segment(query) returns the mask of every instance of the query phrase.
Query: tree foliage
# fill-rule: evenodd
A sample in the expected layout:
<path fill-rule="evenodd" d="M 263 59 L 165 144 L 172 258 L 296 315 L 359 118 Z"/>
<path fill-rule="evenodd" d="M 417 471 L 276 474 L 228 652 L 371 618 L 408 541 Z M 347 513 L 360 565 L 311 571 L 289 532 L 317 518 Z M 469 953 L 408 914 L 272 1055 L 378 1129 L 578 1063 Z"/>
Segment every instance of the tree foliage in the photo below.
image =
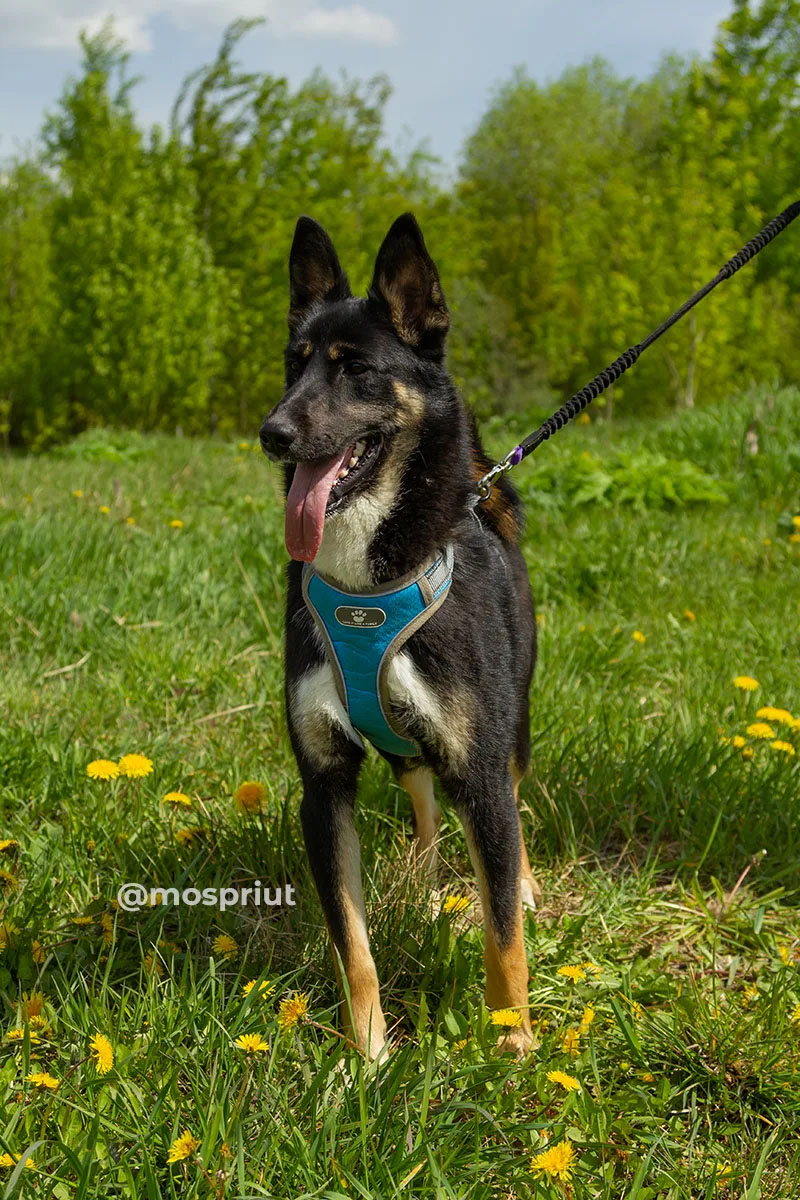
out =
<path fill-rule="evenodd" d="M 356 288 L 366 285 L 377 246 L 394 215 L 413 207 L 439 264 L 454 319 L 449 362 L 460 385 L 482 413 L 549 407 L 646 334 L 798 192 L 800 151 L 800 0 L 736 0 L 706 62 L 666 58 L 647 81 L 622 80 L 602 61 L 592 61 L 543 86 L 518 70 L 499 88 L 465 146 L 454 185 L 443 186 L 429 157 L 419 149 L 400 160 L 384 143 L 383 114 L 390 90 L 387 79 L 331 81 L 317 71 L 295 90 L 285 78 L 240 69 L 236 46 L 255 22 L 233 22 L 214 61 L 191 74 L 178 93 L 168 131 L 144 134 L 135 121 L 126 56 L 110 27 L 83 42 L 83 64 L 44 126 L 41 159 L 12 163 L 0 177 L 0 431 L 7 443 L 37 447 L 93 424 L 252 432 L 280 393 L 287 298 L 286 261 L 295 219 L 306 211 L 329 227 Z M 797 243 L 790 233 L 677 327 L 597 406 L 650 413 L 671 405 L 709 404 L 749 380 L 799 380 Z"/>

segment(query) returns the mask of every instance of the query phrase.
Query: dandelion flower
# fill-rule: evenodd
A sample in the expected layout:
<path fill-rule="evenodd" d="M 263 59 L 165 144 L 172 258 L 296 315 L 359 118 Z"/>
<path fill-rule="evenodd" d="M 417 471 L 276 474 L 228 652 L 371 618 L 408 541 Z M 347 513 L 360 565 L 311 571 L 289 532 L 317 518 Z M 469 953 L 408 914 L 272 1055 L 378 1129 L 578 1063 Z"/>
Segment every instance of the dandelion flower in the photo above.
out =
<path fill-rule="evenodd" d="M 582 1033 L 585 1033 L 593 1023 L 595 1019 L 595 1009 L 591 1006 L 586 1006 L 583 1011 L 580 1022 L 580 1028 Z"/>
<path fill-rule="evenodd" d="M 193 827 L 177 830 L 175 834 L 175 840 L 179 845 L 184 846 L 189 844 L 204 831 L 199 827 Z"/>
<path fill-rule="evenodd" d="M 144 777 L 152 773 L 153 767 L 153 762 L 148 758 L 139 754 L 130 754 L 122 756 L 118 764 L 120 772 L 130 778 L 139 778 Z"/>
<path fill-rule="evenodd" d="M 746 747 L 742 749 L 741 754 L 742 758 L 750 760 L 754 758 L 754 751 L 752 747 Z"/>
<path fill-rule="evenodd" d="M 265 980 L 257 983 L 254 979 L 244 985 L 242 990 L 243 996 L 247 996 L 256 988 L 258 996 L 265 999 L 274 994 L 276 984 L 272 984 Z"/>
<path fill-rule="evenodd" d="M 162 964 L 152 951 L 148 951 L 145 956 L 144 961 L 145 972 L 150 976 L 154 973 L 160 978 L 164 976 L 164 968 Z"/>
<path fill-rule="evenodd" d="M 471 902 L 467 897 L 451 895 L 446 897 L 442 907 L 442 912 L 446 914 L 456 915 L 461 913 L 470 907 Z"/>
<path fill-rule="evenodd" d="M 794 515 L 792 518 L 792 523 L 794 528 L 800 531 L 800 515 Z"/>
<path fill-rule="evenodd" d="M 586 961 L 580 965 L 585 969 L 585 970 L 594 974 L 602 974 L 602 967 L 590 961 Z"/>
<path fill-rule="evenodd" d="M 33 992 L 29 995 L 23 992 L 21 1007 L 21 1012 L 23 1021 L 28 1022 L 34 1017 L 41 1016 L 44 1006 L 44 997 L 42 992 Z"/>
<path fill-rule="evenodd" d="M 531 1158 L 531 1170 L 566 1183 L 571 1179 L 576 1157 L 573 1145 L 569 1140 L 565 1139 L 563 1141 Z"/>
<path fill-rule="evenodd" d="M 101 505 L 99 508 L 99 512 L 104 515 L 110 514 L 110 507 L 107 505 Z"/>
<path fill-rule="evenodd" d="M 15 1166 L 20 1160 L 21 1155 L 8 1153 L 2 1153 L 0 1156 L 0 1168 L 9 1168 Z M 29 1156 L 25 1162 L 25 1168 L 35 1169 L 36 1165 L 34 1160 Z"/>
<path fill-rule="evenodd" d="M 190 807 L 192 802 L 190 797 L 183 792 L 173 791 L 166 794 L 163 798 L 163 803 L 186 807 Z"/>
<path fill-rule="evenodd" d="M 94 918 L 89 915 L 79 915 L 71 918 L 70 919 L 73 924 L 79 926 L 86 926 L 94 924 Z"/>
<path fill-rule="evenodd" d="M 760 686 L 757 680 L 751 677 L 742 675 L 744 676 L 736 676 L 733 681 L 733 685 L 741 690 L 748 691 L 754 691 Z"/>
<path fill-rule="evenodd" d="M 167 1164 L 172 1164 L 184 1160 L 199 1147 L 200 1141 L 194 1137 L 189 1130 L 184 1130 L 180 1137 L 174 1140 L 170 1147 L 167 1159 Z"/>
<path fill-rule="evenodd" d="M 102 940 L 104 946 L 109 946 L 113 943 L 114 933 L 114 925 L 113 918 L 110 913 L 103 913 L 99 919 L 99 923 L 102 929 Z"/>
<path fill-rule="evenodd" d="M 557 969 L 557 974 L 569 979 L 571 982 L 576 984 L 582 981 L 586 975 L 586 969 L 581 965 L 565 965 Z"/>
<path fill-rule="evenodd" d="M 0 885 L 4 891 L 12 891 L 18 886 L 18 882 L 14 874 L 4 869 L 0 869 Z"/>
<path fill-rule="evenodd" d="M 634 641 L 638 644 L 644 644 L 646 641 L 646 635 L 640 631 L 635 630 L 632 635 Z"/>
<path fill-rule="evenodd" d="M 468 1038 L 464 1038 L 456 1041 L 452 1046 L 452 1050 L 455 1052 L 460 1052 L 464 1050 L 468 1044 L 469 1040 Z"/>
<path fill-rule="evenodd" d="M 564 1034 L 562 1041 L 562 1050 L 572 1058 L 576 1058 L 580 1051 L 580 1030 L 576 1028 L 568 1028 Z"/>
<path fill-rule="evenodd" d="M 47 1090 L 56 1091 L 60 1085 L 60 1081 L 49 1074 L 45 1072 L 31 1072 L 25 1078 L 26 1082 L 30 1083 L 37 1087 Z"/>
<path fill-rule="evenodd" d="M 756 722 L 747 726 L 746 732 L 749 736 L 760 739 L 775 739 L 775 731 L 771 726 L 764 722 Z"/>
<path fill-rule="evenodd" d="M 212 944 L 212 950 L 230 960 L 236 958 L 239 952 L 239 947 L 235 939 L 226 933 L 222 933 L 215 938 Z"/>
<path fill-rule="evenodd" d="M 792 532 L 788 537 L 788 542 L 795 544 L 800 544 L 800 532 Z"/>
<path fill-rule="evenodd" d="M 113 1068 L 114 1062 L 113 1048 L 107 1037 L 100 1033 L 96 1033 L 90 1042 L 90 1049 L 94 1057 L 95 1064 L 98 1074 L 105 1075 Z"/>
<path fill-rule="evenodd" d="M 10 1030 L 7 1034 L 7 1038 L 10 1042 L 23 1040 L 26 1032 L 25 1027 Z M 28 1030 L 31 1044 L 37 1044 L 41 1041 L 39 1034 L 32 1030 Z"/>
<path fill-rule="evenodd" d="M 277 1021 L 280 1028 L 285 1031 L 290 1029 L 306 1016 L 308 1009 L 308 999 L 306 994 L 297 992 L 283 1001 L 280 1006 Z"/>
<path fill-rule="evenodd" d="M 743 990 L 742 997 L 742 1001 L 745 1005 L 749 1005 L 759 998 L 759 988 L 754 984 L 748 984 Z"/>
<path fill-rule="evenodd" d="M 732 740 L 732 744 L 735 748 L 740 749 L 746 745 L 746 740 L 743 736 L 739 735 L 735 735 Z"/>
<path fill-rule="evenodd" d="M 243 1034 L 235 1039 L 235 1045 L 239 1048 L 247 1053 L 261 1053 L 266 1052 L 269 1048 L 269 1043 L 262 1038 L 259 1034 Z"/>
<path fill-rule="evenodd" d="M 117 764 L 111 760 L 99 759 L 89 763 L 86 768 L 87 775 L 92 779 L 111 780 L 117 778 L 119 774 L 119 768 Z"/>
<path fill-rule="evenodd" d="M 770 744 L 772 748 L 788 755 L 789 756 L 795 756 L 796 752 L 794 746 L 790 743 L 779 739 L 771 742 Z"/>
<path fill-rule="evenodd" d="M 182 529 L 184 526 L 184 522 L 180 519 L 174 519 L 169 522 L 171 528 L 176 529 Z"/>
<path fill-rule="evenodd" d="M 127 516 L 129 517 L 126 517 L 126 524 L 130 526 L 134 526 L 136 523 L 135 518 L 131 516 Z"/>
<path fill-rule="evenodd" d="M 690 622 L 695 622 L 696 618 L 695 613 L 688 609 L 685 609 L 683 613 L 684 618 Z"/>
<path fill-rule="evenodd" d="M 580 1090 L 580 1083 L 578 1079 L 570 1075 L 558 1070 L 551 1070 L 547 1075 L 548 1080 L 554 1083 L 558 1083 L 568 1092 Z"/>
<path fill-rule="evenodd" d="M 768 721 L 774 721 L 781 724 L 792 725 L 794 719 L 792 715 L 788 710 L 771 706 L 765 706 L 756 711 L 756 718 Z"/>
<path fill-rule="evenodd" d="M 82 489 L 74 489 L 72 492 L 72 496 L 75 498 L 82 498 L 84 494 Z"/>
<path fill-rule="evenodd" d="M 245 781 L 233 792 L 233 798 L 238 811 L 252 813 L 261 812 L 267 795 L 266 787 L 261 782 Z"/>
<path fill-rule="evenodd" d="M 522 1014 L 518 1011 L 512 1008 L 495 1010 L 491 1014 L 490 1019 L 492 1024 L 499 1026 L 510 1028 L 520 1027 L 523 1021 Z"/>
<path fill-rule="evenodd" d="M 0 839 L 0 853 L 15 849 L 19 844 L 17 840 L 13 839 Z"/>
<path fill-rule="evenodd" d="M 581 425 L 587 425 L 591 424 L 592 419 L 590 414 L 586 411 L 582 411 L 576 420 L 576 424 Z"/>
<path fill-rule="evenodd" d="M 800 1004 L 797 1004 L 792 1011 L 790 1018 L 791 1023 L 800 1025 Z"/>

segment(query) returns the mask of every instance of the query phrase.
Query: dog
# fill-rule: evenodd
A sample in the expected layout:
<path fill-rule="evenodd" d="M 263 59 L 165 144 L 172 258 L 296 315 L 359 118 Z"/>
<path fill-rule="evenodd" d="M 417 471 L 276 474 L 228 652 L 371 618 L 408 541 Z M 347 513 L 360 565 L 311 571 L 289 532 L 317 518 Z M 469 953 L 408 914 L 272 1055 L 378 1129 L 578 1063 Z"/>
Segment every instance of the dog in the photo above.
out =
<path fill-rule="evenodd" d="M 346 975 L 345 1029 L 364 1054 L 373 1061 L 388 1050 L 387 1031 L 367 926 L 353 809 L 366 740 L 372 740 L 412 799 L 417 860 L 424 872 L 435 872 L 440 811 L 434 792 L 434 775 L 461 818 L 480 891 L 485 936 L 486 1002 L 489 1008 L 518 1010 L 522 1021 L 501 1039 L 501 1049 L 522 1055 L 532 1046 L 522 906 L 535 906 L 539 892 L 521 835 L 517 790 L 530 758 L 528 694 L 537 653 L 535 616 L 526 564 L 518 546 L 522 517 L 520 498 L 504 476 L 479 504 L 475 484 L 493 464 L 482 448 L 474 418 L 459 396 L 444 363 L 450 318 L 438 274 L 413 214 L 397 218 L 380 247 L 367 296 L 354 298 L 328 233 L 308 216 L 297 221 L 289 262 L 289 339 L 285 354 L 285 394 L 263 422 L 259 437 L 267 457 L 284 465 L 286 499 L 285 538 L 289 557 L 285 631 L 285 695 L 289 734 L 303 784 L 301 819 L 307 852 L 340 975 Z"/>

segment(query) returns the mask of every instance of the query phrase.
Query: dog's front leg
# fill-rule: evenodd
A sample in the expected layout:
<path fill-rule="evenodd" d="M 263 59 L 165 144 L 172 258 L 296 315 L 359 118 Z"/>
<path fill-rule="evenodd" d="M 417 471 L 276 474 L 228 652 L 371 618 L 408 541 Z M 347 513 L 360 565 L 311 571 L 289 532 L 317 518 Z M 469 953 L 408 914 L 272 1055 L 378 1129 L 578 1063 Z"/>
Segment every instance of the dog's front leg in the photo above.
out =
<path fill-rule="evenodd" d="M 528 1051 L 532 1043 L 528 994 L 528 969 L 524 943 L 521 900 L 521 837 L 512 781 L 508 773 L 504 773 L 494 782 L 471 779 L 450 790 L 463 824 L 480 891 L 485 935 L 486 1003 L 490 1009 L 512 1009 L 520 1012 L 521 1024 L 503 1036 L 499 1049 L 522 1055 Z"/>
<path fill-rule="evenodd" d="M 346 1001 L 343 1007 L 345 1027 L 359 1047 L 371 1059 L 378 1057 L 386 1044 L 386 1024 L 380 1001 L 377 973 L 369 945 L 361 876 L 359 843 L 354 823 L 354 810 L 358 765 L 320 771 L 304 770 L 304 796 L 301 808 L 301 818 L 307 852 L 332 942 L 341 957 L 347 981 L 352 1019 Z"/>

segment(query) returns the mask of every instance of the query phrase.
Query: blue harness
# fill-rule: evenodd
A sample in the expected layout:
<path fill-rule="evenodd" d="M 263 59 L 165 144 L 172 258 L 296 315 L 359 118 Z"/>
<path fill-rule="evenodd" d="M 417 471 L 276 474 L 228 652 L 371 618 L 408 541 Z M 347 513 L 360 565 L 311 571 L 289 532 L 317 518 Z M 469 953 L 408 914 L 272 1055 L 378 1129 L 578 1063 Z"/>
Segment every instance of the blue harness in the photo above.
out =
<path fill-rule="evenodd" d="M 406 738 L 391 725 L 386 677 L 390 661 L 404 643 L 433 613 L 446 598 L 452 578 L 453 548 L 449 547 L 417 576 L 408 576 L 383 588 L 368 589 L 359 594 L 348 593 L 330 583 L 309 564 L 304 565 L 302 583 L 304 601 L 315 619 L 333 670 L 339 696 L 350 718 L 353 740 L 363 747 L 362 734 L 378 749 L 395 755 L 413 757 L 422 753 L 416 741 Z"/>

